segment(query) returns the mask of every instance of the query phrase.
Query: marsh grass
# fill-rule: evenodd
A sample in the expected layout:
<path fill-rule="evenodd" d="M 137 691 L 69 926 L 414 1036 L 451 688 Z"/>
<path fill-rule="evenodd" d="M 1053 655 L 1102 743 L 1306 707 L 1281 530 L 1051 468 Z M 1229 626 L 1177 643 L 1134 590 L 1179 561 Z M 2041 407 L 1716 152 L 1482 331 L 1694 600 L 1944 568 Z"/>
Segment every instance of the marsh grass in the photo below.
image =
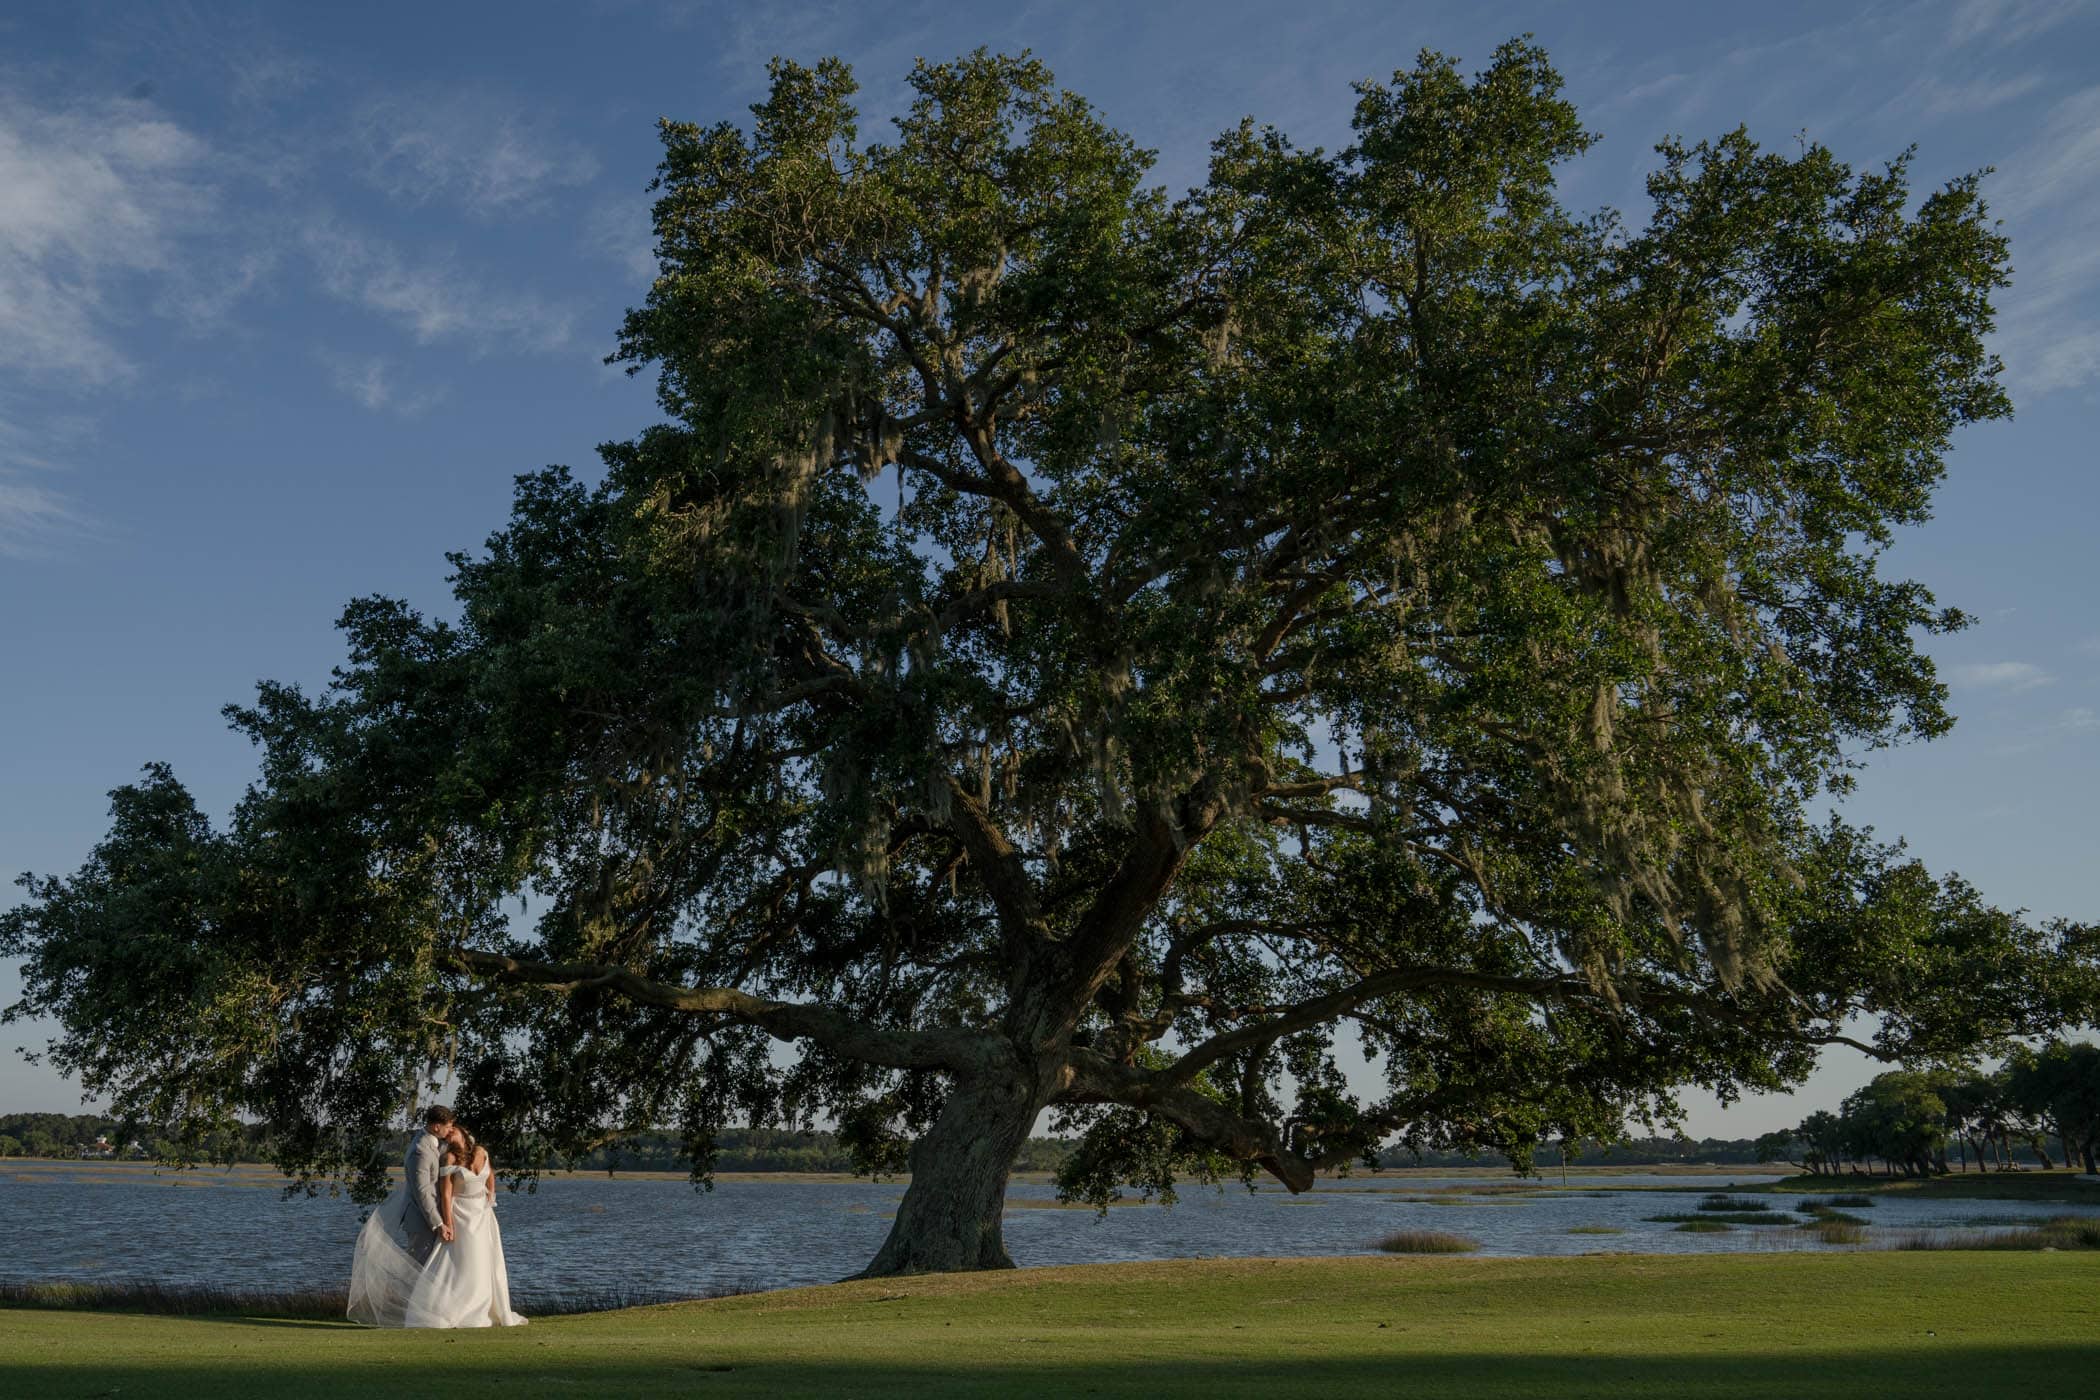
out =
<path fill-rule="evenodd" d="M 1626 1233 L 1621 1227 L 1597 1224 L 1571 1226 L 1566 1232 L 1571 1235 L 1616 1235 Z"/>
<path fill-rule="evenodd" d="M 1722 1233 L 1731 1231 L 1732 1226 L 1714 1218 L 1690 1217 L 1675 1226 L 1676 1232 L 1691 1233 Z"/>
<path fill-rule="evenodd" d="M 1812 1217 L 1810 1228 L 1816 1223 L 1828 1223 L 1864 1226 L 1868 1223 L 1864 1218 L 1839 1210 L 1827 1205 L 1804 1202 L 1800 1208 L 1802 1212 Z"/>
<path fill-rule="evenodd" d="M 1886 1196 L 1918 1200 L 2021 1200 L 2100 1205 L 2100 1185 L 2082 1181 L 2074 1172 L 2029 1170 L 2005 1172 L 1970 1173 L 1928 1178 L 1794 1176 L 1773 1184 L 1768 1190 L 1782 1196 L 1797 1192 L 1813 1193 L 1838 1206 L 1857 1207 Z"/>
<path fill-rule="evenodd" d="M 234 1315 L 341 1320 L 345 1315 L 348 1294 L 342 1290 L 235 1290 L 212 1285 L 175 1284 L 141 1280 L 104 1282 L 32 1282 L 0 1283 L 0 1307 L 173 1315 Z"/>
<path fill-rule="evenodd" d="M 1963 1250 L 2018 1251 L 2080 1251 L 2100 1249 L 2100 1218 L 2075 1216 L 2055 1217 L 2035 1225 L 2001 1229 L 1911 1230 L 1887 1236 L 1885 1248 L 1903 1251 Z"/>
<path fill-rule="evenodd" d="M 1644 1218 L 1651 1223 L 1669 1223 L 1694 1224 L 1705 1222 L 1726 1225 L 1775 1226 L 1791 1223 L 1788 1218 L 1768 1212 L 1749 1212 L 1731 1213 L 1703 1211 L 1699 1213 L 1667 1213 Z"/>
<path fill-rule="evenodd" d="M 1702 1212 L 1748 1213 L 1753 1212 L 1770 1212 L 1773 1208 L 1769 1202 L 1752 1197 L 1709 1194 L 1699 1202 L 1697 1209 Z"/>
<path fill-rule="evenodd" d="M 1852 1220 L 1826 1219 L 1817 1219 L 1801 1228 L 1813 1234 L 1819 1243 L 1839 1245 L 1864 1244 L 1867 1240 L 1867 1232 L 1863 1223 Z"/>
<path fill-rule="evenodd" d="M 1480 1242 L 1469 1237 L 1450 1232 L 1433 1230 L 1402 1230 L 1387 1235 L 1377 1241 L 1376 1247 L 1383 1252 L 1398 1254 L 1455 1254 L 1476 1252 L 1481 1247 Z"/>

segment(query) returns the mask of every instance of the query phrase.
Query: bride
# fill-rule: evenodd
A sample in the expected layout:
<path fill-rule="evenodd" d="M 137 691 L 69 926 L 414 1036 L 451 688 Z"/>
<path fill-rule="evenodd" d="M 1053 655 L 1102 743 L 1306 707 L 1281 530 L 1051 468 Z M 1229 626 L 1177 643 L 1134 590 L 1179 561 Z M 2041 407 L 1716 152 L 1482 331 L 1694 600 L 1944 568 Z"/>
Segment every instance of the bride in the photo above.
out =
<path fill-rule="evenodd" d="M 511 1309 L 504 1252 L 493 1202 L 493 1172 L 488 1153 L 464 1129 L 448 1123 L 435 1193 L 440 1226 L 428 1258 L 420 1260 L 396 1239 L 390 1224 L 411 1214 L 407 1193 L 418 1184 L 413 1176 L 364 1222 L 354 1250 L 348 1317 L 378 1327 L 449 1328 L 523 1325 L 528 1320 Z M 418 1150 L 437 1145 L 418 1142 L 411 1150 L 412 1163 Z"/>

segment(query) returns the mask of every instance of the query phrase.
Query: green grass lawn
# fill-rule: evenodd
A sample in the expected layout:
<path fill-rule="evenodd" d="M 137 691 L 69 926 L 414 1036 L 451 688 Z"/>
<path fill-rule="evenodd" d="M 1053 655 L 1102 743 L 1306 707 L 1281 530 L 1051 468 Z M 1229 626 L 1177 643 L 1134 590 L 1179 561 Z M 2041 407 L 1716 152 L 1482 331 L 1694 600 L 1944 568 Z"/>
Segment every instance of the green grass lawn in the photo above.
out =
<path fill-rule="evenodd" d="M 503 1332 L 375 1332 L 325 1322 L 0 1310 L 0 1395 L 35 1398 L 268 1396 L 284 1400 L 374 1396 L 756 1396 L 760 1397 L 1183 1396 L 1576 1397 L 1823 1397 L 2060 1394 L 2100 1373 L 2100 1254 L 1834 1254 L 1830 1255 L 1181 1261 L 858 1283 L 623 1312 L 547 1319 Z"/>

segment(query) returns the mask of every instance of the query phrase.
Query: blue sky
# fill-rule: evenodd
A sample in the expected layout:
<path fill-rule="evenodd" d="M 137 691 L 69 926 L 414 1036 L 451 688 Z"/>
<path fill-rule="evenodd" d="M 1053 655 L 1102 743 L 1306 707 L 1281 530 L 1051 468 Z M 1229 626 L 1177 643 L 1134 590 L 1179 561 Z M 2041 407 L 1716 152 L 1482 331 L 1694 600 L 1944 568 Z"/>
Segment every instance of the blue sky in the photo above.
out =
<path fill-rule="evenodd" d="M 1159 179 L 1176 190 L 1200 178 L 1208 139 L 1249 113 L 1307 144 L 1345 144 L 1351 80 L 1390 74 L 1429 45 L 1476 67 L 1500 39 L 1530 31 L 1551 51 L 1599 146 L 1563 179 L 1570 204 L 1614 204 L 1636 220 L 1656 138 L 1713 136 L 1741 122 L 1769 146 L 1810 136 L 1864 166 L 1916 144 L 1920 185 L 1993 165 L 1986 192 L 2012 238 L 2016 273 L 1997 338 L 2019 414 L 1958 441 L 1936 519 L 1900 541 L 1894 563 L 1981 621 L 1935 646 L 1963 719 L 1946 740 L 1877 756 L 1848 812 L 1977 883 L 1992 900 L 2049 915 L 2100 917 L 2092 851 L 2100 780 L 2100 493 L 2092 469 L 2100 411 L 2100 5 L 2082 0 L 1944 0 L 1875 4 L 1008 4 L 696 4 L 633 0 L 562 6 L 15 3 L 0 17 L 0 873 L 71 871 L 104 828 L 105 792 L 162 758 L 222 817 L 254 770 L 248 747 L 217 716 L 263 676 L 318 684 L 340 653 L 331 622 L 347 598 L 378 591 L 445 608 L 443 550 L 473 546 L 504 517 L 512 475 L 558 461 L 589 469 L 596 442 L 630 435 L 654 417 L 649 389 L 600 363 L 649 277 L 647 201 L 656 119 L 742 120 L 773 54 L 847 57 L 864 84 L 864 131 L 881 131 L 914 57 L 1027 47 L 1158 156 Z M 1691 1131 L 1735 1135 L 1787 1124 L 1867 1078 L 1864 1061 L 1833 1056 L 1801 1095 L 1722 1110 L 1695 1101 Z M 0 1109 L 68 1109 L 78 1092 L 11 1053 L 33 1027 L 0 1033 Z M 0 966 L 0 1000 L 16 995 L 14 969 Z"/>

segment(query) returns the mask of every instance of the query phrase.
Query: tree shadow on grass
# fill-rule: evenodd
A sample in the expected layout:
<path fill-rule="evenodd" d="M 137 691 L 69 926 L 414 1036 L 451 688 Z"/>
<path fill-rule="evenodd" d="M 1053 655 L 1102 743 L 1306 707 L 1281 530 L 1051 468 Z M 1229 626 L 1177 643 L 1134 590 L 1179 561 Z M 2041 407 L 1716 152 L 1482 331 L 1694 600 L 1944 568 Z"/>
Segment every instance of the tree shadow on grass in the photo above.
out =
<path fill-rule="evenodd" d="M 1911 1351 L 1821 1352 L 1652 1356 L 1604 1352 L 1553 1357 L 1469 1353 L 1425 1356 L 1413 1350 L 1325 1359 L 1111 1362 L 1005 1359 L 995 1364 L 774 1362 L 744 1344 L 716 1348 L 697 1338 L 685 1355 L 643 1360 L 615 1352 L 586 1362 L 559 1351 L 538 1360 L 516 1333 L 519 1346 L 432 1346 L 416 1356 L 242 1359 L 236 1352 L 169 1359 L 164 1365 L 100 1365 L 91 1356 L 63 1365 L 0 1358 L 0 1394 L 59 1400 L 89 1396 L 256 1397 L 337 1400 L 375 1396 L 456 1400 L 463 1389 L 521 1400 L 558 1396 L 686 1397 L 711 1395 L 938 1400 L 965 1396 L 1223 1398 L 1436 1396 L 1443 1400 L 1701 1397 L 1705 1400 L 1856 1400 L 1869 1395 L 1924 1397 L 2057 1393 L 2076 1376 L 2100 1373 L 2100 1343 L 1997 1347 L 1921 1344 Z"/>

